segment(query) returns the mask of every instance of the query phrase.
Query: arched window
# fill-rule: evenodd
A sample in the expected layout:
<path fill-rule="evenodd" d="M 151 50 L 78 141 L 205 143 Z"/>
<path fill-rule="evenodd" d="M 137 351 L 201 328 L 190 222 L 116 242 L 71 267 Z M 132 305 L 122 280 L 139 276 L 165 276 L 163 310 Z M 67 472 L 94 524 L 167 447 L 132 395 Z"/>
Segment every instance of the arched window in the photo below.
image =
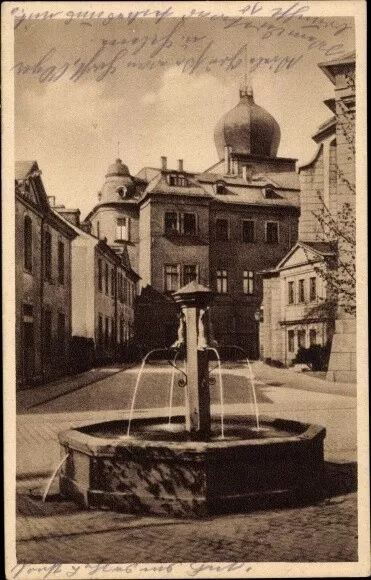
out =
<path fill-rule="evenodd" d="M 24 221 L 24 266 L 26 270 L 32 272 L 33 253 L 32 254 L 33 246 L 33 242 L 32 221 L 29 216 L 25 216 Z"/>

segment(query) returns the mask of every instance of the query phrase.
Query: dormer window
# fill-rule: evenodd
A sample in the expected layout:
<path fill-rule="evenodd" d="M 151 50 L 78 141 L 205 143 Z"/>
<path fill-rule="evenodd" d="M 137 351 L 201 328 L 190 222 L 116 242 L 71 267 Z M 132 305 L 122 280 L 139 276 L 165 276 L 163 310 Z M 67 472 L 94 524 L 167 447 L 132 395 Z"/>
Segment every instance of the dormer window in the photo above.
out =
<path fill-rule="evenodd" d="M 169 174 L 167 180 L 169 185 L 172 186 L 182 187 L 186 187 L 188 186 L 188 182 L 187 178 L 183 175 L 175 174 Z"/>
<path fill-rule="evenodd" d="M 279 197 L 276 193 L 274 188 L 272 187 L 274 186 L 267 185 L 263 190 L 264 197 L 267 199 L 273 199 Z"/>
<path fill-rule="evenodd" d="M 116 190 L 118 194 L 121 198 L 125 198 L 127 195 L 127 187 L 123 186 L 121 186 L 116 189 Z"/>
<path fill-rule="evenodd" d="M 215 190 L 217 195 L 222 195 L 226 193 L 225 181 L 217 181 L 215 184 Z"/>

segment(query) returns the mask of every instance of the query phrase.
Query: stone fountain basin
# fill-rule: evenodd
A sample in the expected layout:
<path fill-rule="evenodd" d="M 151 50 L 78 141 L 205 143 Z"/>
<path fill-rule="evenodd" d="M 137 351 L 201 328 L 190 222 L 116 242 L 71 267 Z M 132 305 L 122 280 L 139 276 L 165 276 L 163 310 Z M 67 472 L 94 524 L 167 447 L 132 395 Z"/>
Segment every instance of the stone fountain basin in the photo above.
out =
<path fill-rule="evenodd" d="M 142 514 L 176 517 L 201 517 L 216 513 L 258 508 L 290 502 L 294 499 L 308 500 L 320 494 L 323 486 L 324 464 L 323 444 L 326 432 L 323 427 L 287 420 L 264 417 L 260 419 L 260 431 L 256 430 L 255 417 L 226 416 L 224 420 L 224 440 L 220 436 L 220 419 L 213 419 L 211 436 L 209 441 L 191 440 L 184 428 L 184 416 L 173 417 L 169 426 L 164 418 L 136 419 L 132 421 L 130 438 L 126 436 L 128 422 L 124 420 L 107 422 L 69 430 L 59 434 L 62 454 L 69 454 L 60 474 L 60 493 L 88 507 Z"/>

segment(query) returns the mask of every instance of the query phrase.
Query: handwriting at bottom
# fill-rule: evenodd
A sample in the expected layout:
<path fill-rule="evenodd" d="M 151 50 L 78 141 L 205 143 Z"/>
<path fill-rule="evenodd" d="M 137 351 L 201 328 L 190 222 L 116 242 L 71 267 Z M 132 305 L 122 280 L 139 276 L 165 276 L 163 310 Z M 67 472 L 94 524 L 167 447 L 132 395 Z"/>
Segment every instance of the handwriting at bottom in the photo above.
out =
<path fill-rule="evenodd" d="M 174 572 L 174 568 L 180 565 L 174 563 L 154 564 L 144 564 L 134 563 L 119 565 L 121 564 L 50 564 L 44 565 L 22 564 L 18 564 L 11 569 L 13 579 L 21 580 L 26 577 L 45 580 L 53 578 L 72 578 L 82 572 L 88 577 L 103 577 L 107 574 L 127 574 L 146 573 L 161 574 L 161 578 L 166 577 Z M 253 568 L 246 563 L 238 562 L 240 563 L 199 563 L 181 564 L 180 566 L 187 577 L 195 578 L 200 576 L 206 572 L 213 572 L 224 575 L 239 570 L 241 574 L 248 574 Z"/>

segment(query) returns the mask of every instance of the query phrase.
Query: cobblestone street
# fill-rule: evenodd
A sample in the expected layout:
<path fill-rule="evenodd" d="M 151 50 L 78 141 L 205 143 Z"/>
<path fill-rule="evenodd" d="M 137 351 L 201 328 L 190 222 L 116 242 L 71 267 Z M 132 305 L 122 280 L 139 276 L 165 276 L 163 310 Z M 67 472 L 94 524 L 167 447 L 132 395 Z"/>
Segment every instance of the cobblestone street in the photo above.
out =
<path fill-rule="evenodd" d="M 357 561 L 357 521 L 356 494 L 332 498 L 313 506 L 256 512 L 248 514 L 222 516 L 196 521 L 186 521 L 131 517 L 126 515 L 97 512 L 76 513 L 42 518 L 21 518 L 18 525 L 18 545 L 17 554 L 19 562 L 88 563 L 92 561 L 101 563 L 156 562 L 207 562 L 211 561 L 250 562 L 316 562 Z"/>

